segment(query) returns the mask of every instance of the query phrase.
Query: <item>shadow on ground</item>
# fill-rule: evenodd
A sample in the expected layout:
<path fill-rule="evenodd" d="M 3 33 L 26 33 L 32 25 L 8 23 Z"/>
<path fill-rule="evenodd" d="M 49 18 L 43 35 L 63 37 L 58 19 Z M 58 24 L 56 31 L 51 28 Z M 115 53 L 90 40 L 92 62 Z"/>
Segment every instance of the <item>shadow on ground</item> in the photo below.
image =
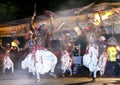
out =
<path fill-rule="evenodd" d="M 65 84 L 68 85 L 85 85 L 91 83 L 95 83 L 92 81 L 86 81 L 88 82 L 83 82 L 77 83 Z"/>

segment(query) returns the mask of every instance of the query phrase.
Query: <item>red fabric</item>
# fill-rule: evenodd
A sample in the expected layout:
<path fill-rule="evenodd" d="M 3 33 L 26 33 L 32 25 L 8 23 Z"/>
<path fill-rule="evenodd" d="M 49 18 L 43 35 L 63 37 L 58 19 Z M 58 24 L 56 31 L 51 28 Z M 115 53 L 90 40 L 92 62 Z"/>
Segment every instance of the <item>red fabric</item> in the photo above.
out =
<path fill-rule="evenodd" d="M 35 60 L 35 54 L 37 50 L 45 50 L 45 48 L 41 46 L 35 46 L 32 51 L 32 58 L 35 62 L 36 58 Z M 42 65 L 43 61 L 42 56 L 40 59 Z"/>
<path fill-rule="evenodd" d="M 85 28 L 85 30 L 89 31 L 87 30 L 91 29 L 87 26 Z"/>
<path fill-rule="evenodd" d="M 40 60 L 41 64 L 43 64 L 43 60 L 41 55 Z"/>
<path fill-rule="evenodd" d="M 32 54 L 36 54 L 34 53 L 38 50 L 45 50 L 45 48 L 41 46 L 35 46 L 32 51 Z"/>

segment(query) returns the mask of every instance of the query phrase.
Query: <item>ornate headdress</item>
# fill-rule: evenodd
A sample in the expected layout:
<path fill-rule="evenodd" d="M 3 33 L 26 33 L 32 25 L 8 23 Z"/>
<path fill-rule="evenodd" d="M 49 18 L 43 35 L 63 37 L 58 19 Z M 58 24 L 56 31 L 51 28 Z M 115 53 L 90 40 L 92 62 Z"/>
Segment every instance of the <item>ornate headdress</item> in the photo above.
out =
<path fill-rule="evenodd" d="M 110 45 L 114 45 L 117 44 L 117 41 L 115 37 L 110 37 L 108 40 L 108 44 Z"/>

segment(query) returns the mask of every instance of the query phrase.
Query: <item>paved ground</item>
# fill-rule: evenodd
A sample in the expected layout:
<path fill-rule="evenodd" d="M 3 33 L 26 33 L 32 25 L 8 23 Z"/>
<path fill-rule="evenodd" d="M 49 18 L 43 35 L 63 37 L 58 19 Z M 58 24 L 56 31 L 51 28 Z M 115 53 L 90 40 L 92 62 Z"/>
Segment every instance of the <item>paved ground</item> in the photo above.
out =
<path fill-rule="evenodd" d="M 56 78 L 48 77 L 44 76 L 44 78 L 42 75 L 41 81 L 38 83 L 35 82 L 35 78 L 31 77 L 26 74 L 26 75 L 22 73 L 10 74 L 1 74 L 0 72 L 0 85 L 120 85 L 120 76 L 119 78 L 115 78 L 114 76 L 114 78 L 106 77 L 100 78 L 100 77 L 96 79 L 96 82 L 91 82 L 92 79 L 88 77 L 79 77 L 81 76 L 77 77 L 79 76 L 65 77 L 60 77 Z"/>

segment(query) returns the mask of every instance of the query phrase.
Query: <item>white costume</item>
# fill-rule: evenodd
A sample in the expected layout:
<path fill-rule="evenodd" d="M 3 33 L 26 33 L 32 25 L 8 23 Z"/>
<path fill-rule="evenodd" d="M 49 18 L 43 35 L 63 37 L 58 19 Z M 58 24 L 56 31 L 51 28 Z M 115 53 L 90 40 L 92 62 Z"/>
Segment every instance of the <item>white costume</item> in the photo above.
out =
<path fill-rule="evenodd" d="M 40 80 L 40 74 L 44 74 L 50 71 L 50 75 L 55 77 L 57 76 L 53 74 L 57 63 L 57 57 L 51 52 L 50 51 L 41 49 L 42 50 L 36 50 L 36 51 L 33 55 L 32 53 L 28 54 L 29 56 L 25 58 L 26 59 L 22 61 L 22 69 L 29 68 L 29 70 L 30 70 L 34 73 L 35 71 L 38 80 Z M 33 60 L 30 60 L 31 59 Z"/>
<path fill-rule="evenodd" d="M 28 72 L 30 73 L 34 73 L 32 74 L 35 75 L 35 73 L 34 60 L 32 58 L 32 53 L 29 53 L 24 60 L 23 60 L 21 65 L 22 69 L 28 68 Z"/>
<path fill-rule="evenodd" d="M 89 67 L 90 72 L 91 72 L 95 73 L 93 74 L 93 78 L 96 78 L 96 74 L 98 69 L 99 69 L 97 65 L 98 61 L 98 53 L 99 49 L 98 45 L 94 44 L 89 44 L 87 48 L 86 49 L 86 53 L 83 57 L 83 65 L 87 67 L 88 69 Z"/>
<path fill-rule="evenodd" d="M 66 50 L 61 59 L 61 68 L 63 71 L 63 75 L 68 69 L 70 71 L 70 75 L 72 75 L 72 71 L 71 67 L 72 63 L 72 60 L 69 55 L 67 51 Z"/>
<path fill-rule="evenodd" d="M 106 53 L 104 51 L 100 56 L 99 58 L 98 65 L 100 72 L 100 76 L 102 76 L 104 74 L 107 61 L 108 58 Z"/>
<path fill-rule="evenodd" d="M 4 68 L 3 66 L 3 71 L 5 74 L 5 69 L 10 69 L 11 68 L 13 74 L 14 72 L 14 65 L 12 61 L 8 55 L 5 55 L 3 62 Z"/>

